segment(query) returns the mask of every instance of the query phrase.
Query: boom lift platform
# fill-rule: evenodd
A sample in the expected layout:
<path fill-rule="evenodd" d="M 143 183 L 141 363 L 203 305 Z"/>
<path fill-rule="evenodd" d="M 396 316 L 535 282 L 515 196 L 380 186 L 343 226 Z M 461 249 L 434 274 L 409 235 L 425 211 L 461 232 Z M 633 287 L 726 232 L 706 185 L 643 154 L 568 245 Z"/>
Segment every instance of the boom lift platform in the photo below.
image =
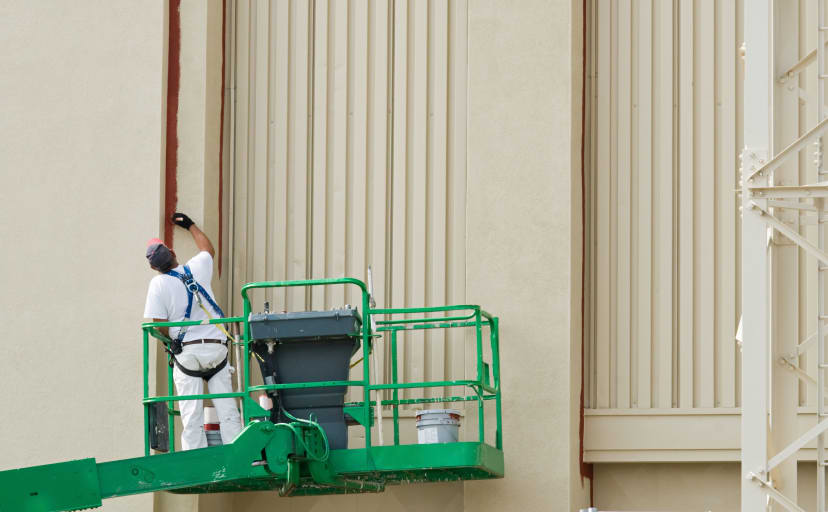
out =
<path fill-rule="evenodd" d="M 91 458 L 0 472 L 0 512 L 80 510 L 102 506 L 102 499 L 158 491 L 192 494 L 220 492 L 275 490 L 282 496 L 294 496 L 380 492 L 389 484 L 503 478 L 504 472 L 502 437 L 498 319 L 475 305 L 388 309 L 375 309 L 369 288 L 356 278 L 247 283 L 242 288 L 243 316 L 209 320 L 213 324 L 242 324 L 242 337 L 236 344 L 242 354 L 243 380 L 240 392 L 175 396 L 171 367 L 168 371 L 169 396 L 149 396 L 150 337 L 166 342 L 158 327 L 197 325 L 200 321 L 143 323 L 144 456 L 102 463 Z M 473 328 L 476 351 L 476 375 L 474 379 L 399 383 L 397 344 L 401 330 Z M 240 397 L 245 428 L 231 444 L 175 452 L 175 401 L 218 398 Z M 400 444 L 400 406 L 432 403 L 477 401 L 478 441 L 431 444 Z M 251 314 L 250 289 L 332 285 L 354 285 L 360 289 L 362 318 L 356 310 L 275 314 Z M 391 383 L 372 383 L 370 358 L 376 337 L 390 339 Z M 372 439 L 374 412 L 378 405 L 392 408 L 393 444 L 374 446 Z M 321 372 L 289 371 L 299 363 L 311 369 L 319 358 L 321 349 L 345 365 L 344 377 L 321 381 L 338 363 Z M 470 390 L 463 396 L 400 399 L 400 390 L 459 387 Z M 364 430 L 365 446 L 350 449 L 342 432 L 346 418 Z M 494 444 L 486 444 L 484 402 L 494 401 L 496 426 Z M 348 359 L 361 349 L 363 371 L 361 380 L 347 380 Z M 259 362 L 265 384 L 250 385 L 250 358 Z M 278 406 L 266 411 L 250 394 L 266 392 Z M 362 388 L 362 402 L 342 402 L 348 387 Z M 491 348 L 490 364 L 484 361 L 484 332 Z M 392 398 L 381 399 L 387 389 Z M 309 379 L 298 383 L 297 374 Z"/>

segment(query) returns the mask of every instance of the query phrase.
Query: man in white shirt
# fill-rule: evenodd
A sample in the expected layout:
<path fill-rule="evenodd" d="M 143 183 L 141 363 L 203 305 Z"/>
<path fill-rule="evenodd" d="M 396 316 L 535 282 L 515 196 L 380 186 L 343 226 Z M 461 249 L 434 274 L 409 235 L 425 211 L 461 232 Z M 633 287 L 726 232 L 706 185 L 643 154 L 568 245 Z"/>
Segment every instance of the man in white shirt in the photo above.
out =
<path fill-rule="evenodd" d="M 189 307 L 189 321 L 209 319 L 207 315 L 198 302 L 199 298 L 212 317 L 217 318 L 224 315 L 213 300 L 211 285 L 213 265 L 214 247 L 206 236 L 186 214 L 175 213 L 172 220 L 175 224 L 189 231 L 200 252 L 184 265 L 179 265 L 174 252 L 158 239 L 150 240 L 147 250 L 147 258 L 151 267 L 160 273 L 151 280 L 147 296 L 144 316 L 155 321 L 184 321 Z M 228 348 L 226 335 L 214 325 L 205 324 L 186 327 L 181 337 L 181 328 L 176 327 L 159 329 L 173 340 L 180 339 L 183 350 L 174 356 L 175 363 L 173 375 L 178 395 L 202 394 L 204 379 L 211 394 L 233 392 L 230 369 L 227 363 Z M 178 402 L 183 425 L 181 444 L 183 450 L 207 447 L 207 443 L 203 425 L 203 400 L 185 400 Z M 235 398 L 212 399 L 219 418 L 223 444 L 231 443 L 242 427 Z M 190 276 L 195 279 L 189 286 L 185 283 Z"/>

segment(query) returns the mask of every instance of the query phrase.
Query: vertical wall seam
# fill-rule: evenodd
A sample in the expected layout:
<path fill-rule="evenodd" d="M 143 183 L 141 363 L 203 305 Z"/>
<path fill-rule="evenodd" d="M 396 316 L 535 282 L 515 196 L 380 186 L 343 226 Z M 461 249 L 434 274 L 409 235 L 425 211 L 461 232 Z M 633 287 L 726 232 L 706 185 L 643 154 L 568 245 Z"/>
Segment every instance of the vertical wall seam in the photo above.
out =
<path fill-rule="evenodd" d="M 391 307 L 391 297 L 393 297 L 393 261 L 392 252 L 394 237 L 393 223 L 394 211 L 394 175 L 393 171 L 394 153 L 394 123 L 395 109 L 394 92 L 395 70 L 395 41 L 396 37 L 395 0 L 388 0 L 388 52 L 387 56 L 386 123 L 386 186 L 387 194 L 385 203 L 386 211 L 385 272 L 386 307 Z M 390 365 L 390 350 L 388 354 Z"/>
<path fill-rule="evenodd" d="M 227 305 L 231 315 L 235 315 L 234 289 L 235 273 L 234 267 L 235 263 L 235 184 L 236 164 L 235 160 L 236 152 L 236 126 L 235 128 L 237 106 L 236 99 L 236 91 L 237 41 L 238 33 L 236 9 L 237 5 L 235 0 L 230 0 L 229 10 L 231 19 L 230 24 L 230 39 L 231 47 L 230 56 L 231 62 L 230 67 L 231 71 L 229 128 L 230 132 L 228 141 L 230 154 L 228 160 L 230 168 L 230 177 L 228 187 L 228 242 L 230 246 L 228 252 L 228 259 L 229 275 L 227 281 Z"/>
<path fill-rule="evenodd" d="M 291 190 L 294 177 L 295 168 L 293 164 L 295 163 L 294 134 L 291 118 L 295 115 L 295 107 L 292 100 L 295 94 L 295 85 L 293 79 L 295 68 L 294 48 L 295 26 L 293 14 L 295 7 L 294 2 L 288 1 L 287 21 L 288 25 L 287 50 L 287 68 L 288 72 L 287 83 L 287 95 L 286 118 L 287 130 L 286 154 L 287 160 L 285 186 L 285 210 L 286 216 L 291 213 L 293 205 Z M 292 279 L 291 265 L 292 239 L 295 235 L 292 231 L 290 222 L 286 222 L 286 239 L 283 247 L 284 253 L 284 279 Z M 290 292 L 286 290 L 284 302 L 284 309 L 288 309 L 289 300 L 288 296 Z"/>
<path fill-rule="evenodd" d="M 166 123 L 165 192 L 164 207 L 164 240 L 170 247 L 174 246 L 174 232 L 171 217 L 175 212 L 177 204 L 177 167 L 178 133 L 177 129 L 179 104 L 180 84 L 181 30 L 180 19 L 180 0 L 169 0 L 169 10 L 167 90 Z"/>
<path fill-rule="evenodd" d="M 617 383 L 618 361 L 618 277 L 616 263 L 618 256 L 618 97 L 618 2 L 612 2 L 611 10 L 610 35 L 611 46 L 610 53 L 611 57 L 610 96 L 610 128 L 611 132 L 609 157 L 610 167 L 610 177 L 609 181 L 610 193 L 610 237 L 609 241 L 610 265 L 610 313 L 609 317 L 610 327 L 610 407 L 617 407 L 617 400 L 618 390 Z M 616 268 L 614 273 L 611 268 Z"/>
<path fill-rule="evenodd" d="M 345 134 L 345 165 L 344 169 L 345 175 L 344 179 L 345 189 L 344 194 L 345 210 L 345 217 L 348 218 L 353 208 L 351 192 L 353 185 L 353 152 L 351 146 L 353 122 L 353 113 L 351 75 L 353 42 L 352 33 L 352 15 L 354 2 L 347 3 L 346 12 L 346 61 L 345 65 L 346 75 L 344 82 L 345 90 L 345 113 L 346 117 Z M 346 247 L 344 251 L 344 272 L 346 276 L 350 274 L 352 262 L 350 251 L 347 247 L 351 238 L 352 222 L 346 221 L 344 225 L 345 233 L 344 238 Z"/>
<path fill-rule="evenodd" d="M 273 121 L 271 111 L 271 105 L 272 101 L 271 92 L 271 88 L 269 83 L 270 77 L 271 58 L 273 45 L 273 36 L 272 21 L 273 17 L 270 13 L 270 7 L 268 4 L 267 15 L 267 25 L 268 29 L 266 54 L 265 61 L 267 64 L 267 72 L 268 82 L 265 86 L 265 107 L 266 117 L 265 156 L 265 160 L 267 167 L 265 173 L 265 190 L 270 190 L 272 178 L 272 174 L 269 167 L 271 162 L 272 148 L 270 142 L 273 129 Z M 265 239 L 263 242 L 266 262 L 272 261 L 271 253 L 272 249 L 271 244 L 267 244 L 267 234 L 272 231 L 272 224 L 273 219 L 271 215 L 265 215 L 266 220 Z M 273 279 L 273 275 L 265 278 L 268 279 Z"/>
<path fill-rule="evenodd" d="M 250 156 L 255 148 L 255 122 L 256 112 L 254 108 L 255 102 L 255 94 L 248 93 L 247 102 L 247 132 L 248 136 L 246 158 L 245 162 L 246 186 L 245 200 L 246 211 L 245 248 L 246 260 L 244 280 L 249 281 L 252 266 L 252 241 L 249 235 L 251 228 L 251 202 L 249 198 L 253 196 L 251 189 L 251 179 L 253 160 Z M 254 84 L 256 72 L 255 66 L 257 29 L 256 18 L 256 8 L 248 8 L 248 24 L 250 36 L 248 43 L 248 84 Z"/>
<path fill-rule="evenodd" d="M 430 186 L 433 179 L 432 156 L 433 149 L 431 140 L 433 111 L 432 55 L 433 47 L 433 33 L 432 20 L 434 4 L 432 0 L 426 0 L 426 43 L 425 70 L 426 100 L 423 106 L 425 113 L 424 135 L 425 149 L 424 170 L 425 174 L 424 185 L 425 189 L 424 197 L 425 205 L 424 212 L 425 218 L 421 220 L 425 226 L 424 247 L 423 247 L 425 266 L 423 298 L 425 306 L 431 306 L 430 300 L 433 286 L 432 279 L 432 268 L 428 265 L 432 249 L 431 237 L 429 234 L 433 229 L 429 222 L 429 212 L 432 205 L 430 190 Z M 422 355 L 424 363 L 423 367 L 425 380 L 435 380 L 431 374 L 431 367 L 426 362 L 431 361 L 433 346 L 433 332 L 423 332 L 423 338 Z M 434 388 L 424 390 L 424 395 L 430 397 Z"/>
<path fill-rule="evenodd" d="M 579 469 L 582 484 L 585 477 L 592 479 L 592 465 L 584 463 L 584 443 L 585 375 L 585 347 L 587 338 L 586 333 L 586 291 L 587 285 L 586 274 L 588 266 L 587 257 L 587 203 L 586 182 L 587 170 L 585 153 L 586 135 L 587 88 L 587 32 L 588 28 L 587 15 L 587 0 L 582 0 L 582 49 L 581 120 L 580 154 L 581 174 L 581 291 L 580 304 L 581 316 L 580 320 L 581 328 L 581 356 L 579 410 Z M 589 504 L 592 506 L 592 495 Z M 589 488 L 592 492 L 592 484 Z"/>
<path fill-rule="evenodd" d="M 218 206 L 218 276 L 221 277 L 223 267 L 224 239 L 223 233 L 224 215 L 223 201 L 224 181 L 223 175 L 224 171 L 224 154 L 225 114 L 226 72 L 226 50 L 227 0 L 222 0 L 222 6 L 221 55 L 221 68 L 219 129 L 219 153 Z"/>
<path fill-rule="evenodd" d="M 451 185 L 451 174 L 457 172 L 450 162 L 450 148 L 448 142 L 450 129 L 450 109 L 451 79 L 452 73 L 451 64 L 453 55 L 451 49 L 452 6 L 446 4 L 446 57 L 445 66 L 446 86 L 445 95 L 442 99 L 446 106 L 445 130 L 447 141 L 444 155 L 446 166 L 444 189 L 444 201 L 446 205 L 445 218 L 446 225 L 444 231 L 444 250 L 443 259 L 447 270 L 443 276 L 443 293 L 441 299 L 442 304 L 451 304 L 449 294 L 451 287 L 451 282 L 454 278 L 454 274 L 459 270 L 452 267 L 451 253 L 453 246 L 450 238 L 449 219 L 456 222 L 454 218 L 449 215 L 449 207 L 452 203 L 451 196 L 453 189 Z M 456 342 L 446 333 L 446 340 L 443 347 L 443 358 L 450 363 L 444 369 L 443 380 L 447 380 L 452 376 L 448 369 L 454 367 L 450 358 L 450 345 Z"/>
<path fill-rule="evenodd" d="M 314 160 L 315 94 L 315 41 L 316 37 L 315 8 L 316 0 L 309 0 L 308 5 L 308 49 L 307 53 L 308 69 L 307 125 L 306 189 L 306 222 L 307 230 L 305 256 L 305 279 L 313 279 L 313 270 L 314 218 L 314 210 L 313 206 L 314 194 Z M 305 295 L 305 310 L 312 310 L 313 296 L 316 287 L 309 287 Z"/>

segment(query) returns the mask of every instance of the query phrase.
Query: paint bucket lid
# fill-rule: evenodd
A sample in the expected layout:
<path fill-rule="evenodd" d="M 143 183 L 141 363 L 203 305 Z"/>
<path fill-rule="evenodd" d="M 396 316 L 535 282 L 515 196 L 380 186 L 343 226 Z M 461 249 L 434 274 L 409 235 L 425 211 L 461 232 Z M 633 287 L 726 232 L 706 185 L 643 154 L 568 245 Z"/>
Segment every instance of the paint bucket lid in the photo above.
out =
<path fill-rule="evenodd" d="M 453 426 L 457 427 L 460 423 L 459 420 L 451 419 L 421 419 L 416 422 L 416 428 L 420 429 L 432 427 L 447 426 Z"/>
<path fill-rule="evenodd" d="M 460 411 L 452 409 L 431 409 L 429 410 L 420 410 L 415 413 L 418 424 L 423 421 L 438 420 L 449 420 L 453 422 L 460 422 Z"/>

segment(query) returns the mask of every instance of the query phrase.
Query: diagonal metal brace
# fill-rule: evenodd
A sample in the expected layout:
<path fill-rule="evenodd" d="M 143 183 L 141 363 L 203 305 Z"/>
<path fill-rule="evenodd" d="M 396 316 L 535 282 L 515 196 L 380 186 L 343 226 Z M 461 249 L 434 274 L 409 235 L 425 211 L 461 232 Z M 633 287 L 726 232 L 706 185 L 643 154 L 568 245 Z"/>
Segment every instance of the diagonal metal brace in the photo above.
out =
<path fill-rule="evenodd" d="M 777 502 L 784 507 L 790 512 L 805 512 L 805 510 L 800 507 L 792 500 L 773 487 L 771 483 L 763 480 L 757 475 L 751 472 L 747 477 L 759 484 L 768 495 Z"/>
<path fill-rule="evenodd" d="M 824 419 L 803 434 L 797 439 L 791 443 L 769 460 L 766 471 L 769 472 L 788 458 L 793 455 L 811 441 L 828 429 L 828 419 Z"/>
<path fill-rule="evenodd" d="M 772 215 L 754 202 L 751 202 L 751 210 L 761 216 L 765 222 L 775 229 L 780 232 L 804 250 L 809 253 L 824 264 L 828 266 L 828 255 L 810 242 L 793 229 L 777 219 Z"/>
<path fill-rule="evenodd" d="M 815 61 L 817 57 L 817 49 L 815 48 L 786 71 L 779 76 L 777 80 L 783 84 L 797 75 L 806 69 L 808 65 Z"/>
<path fill-rule="evenodd" d="M 748 177 L 748 182 L 752 182 L 757 177 L 762 176 L 766 177 L 774 170 L 781 166 L 787 159 L 812 142 L 819 138 L 828 127 L 828 117 L 827 117 L 780 152 L 762 167 L 751 173 Z"/>

